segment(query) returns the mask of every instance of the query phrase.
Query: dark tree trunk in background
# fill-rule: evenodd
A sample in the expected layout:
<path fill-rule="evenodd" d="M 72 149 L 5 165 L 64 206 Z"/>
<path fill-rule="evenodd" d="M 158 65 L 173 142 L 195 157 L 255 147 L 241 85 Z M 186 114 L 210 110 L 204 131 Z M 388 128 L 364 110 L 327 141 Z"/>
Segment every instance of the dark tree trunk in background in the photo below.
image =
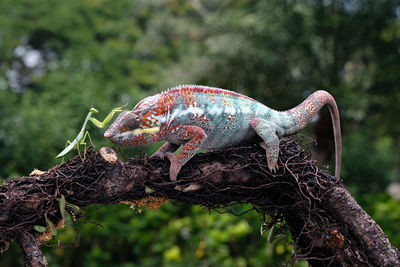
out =
<path fill-rule="evenodd" d="M 27 264 L 33 266 L 46 266 L 46 262 L 40 250 L 40 244 L 50 236 L 49 229 L 44 235 L 32 229 L 34 225 L 46 225 L 45 215 L 56 226 L 61 226 L 63 222 L 58 201 L 63 195 L 68 203 L 84 208 L 93 204 L 115 204 L 121 201 L 144 204 L 154 208 L 171 199 L 191 204 L 199 204 L 211 209 L 237 203 L 247 202 L 253 204 L 260 214 L 269 214 L 273 219 L 269 226 L 279 221 L 284 221 L 292 235 L 296 251 L 291 260 L 305 259 L 314 266 L 400 266 L 400 256 L 398 250 L 392 246 L 379 226 L 359 206 L 344 187 L 342 182 L 325 171 L 319 169 L 315 163 L 295 140 L 281 140 L 278 173 L 270 173 L 266 165 L 265 152 L 257 146 L 235 147 L 223 152 L 218 152 L 196 155 L 181 171 L 176 182 L 171 182 L 168 175 L 169 165 L 168 160 L 151 159 L 132 159 L 122 162 L 111 148 L 102 148 L 99 152 L 88 151 L 83 161 L 79 156 L 62 165 L 56 166 L 46 172 L 32 176 L 12 179 L 0 186 L 0 253 L 7 249 L 12 240 L 18 242 Z M 78 221 L 81 215 L 75 207 L 67 204 L 66 210 L 73 214 L 73 218 Z M 146 193 L 145 187 L 155 190 L 151 193 Z"/>

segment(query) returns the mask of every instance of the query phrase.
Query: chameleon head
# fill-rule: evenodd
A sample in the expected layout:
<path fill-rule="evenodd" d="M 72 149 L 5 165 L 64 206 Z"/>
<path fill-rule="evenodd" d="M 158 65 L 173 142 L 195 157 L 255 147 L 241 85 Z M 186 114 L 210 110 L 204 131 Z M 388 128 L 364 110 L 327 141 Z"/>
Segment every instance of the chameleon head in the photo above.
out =
<path fill-rule="evenodd" d="M 143 142 L 143 137 L 159 132 L 160 120 L 156 110 L 158 99 L 158 95 L 146 98 L 145 98 L 145 99 L 138 103 L 132 111 L 126 111 L 121 113 L 105 133 L 103 137 L 109 138 L 114 143 L 133 146 L 139 145 L 139 142 Z"/>
<path fill-rule="evenodd" d="M 111 125 L 108 130 L 104 133 L 104 137 L 109 138 L 114 142 L 118 143 L 118 140 L 121 139 L 123 134 L 129 131 L 132 131 L 136 129 L 140 126 L 140 122 L 139 115 L 138 115 L 132 111 L 123 111 Z"/>

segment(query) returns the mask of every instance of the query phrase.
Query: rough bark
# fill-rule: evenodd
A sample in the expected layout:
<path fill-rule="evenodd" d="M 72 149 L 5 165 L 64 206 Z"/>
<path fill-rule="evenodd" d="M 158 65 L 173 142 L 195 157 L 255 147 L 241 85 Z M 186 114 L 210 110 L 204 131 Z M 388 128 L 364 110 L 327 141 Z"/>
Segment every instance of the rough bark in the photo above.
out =
<path fill-rule="evenodd" d="M 20 232 L 16 238 L 24 257 L 24 262 L 25 262 L 31 266 L 43 267 L 47 266 L 47 262 L 40 249 L 40 243 L 32 234 L 25 232 Z"/>
<path fill-rule="evenodd" d="M 51 236 L 50 227 L 44 235 L 34 230 L 33 225 L 47 225 L 44 214 L 56 226 L 61 227 L 63 223 L 58 200 L 64 195 L 67 202 L 83 209 L 92 204 L 113 204 L 123 202 L 145 204 L 153 208 L 163 204 L 168 198 L 192 204 L 199 204 L 211 209 L 244 202 L 252 203 L 260 213 L 270 215 L 272 219 L 268 226 L 283 220 L 291 232 L 296 251 L 291 260 L 306 259 L 314 266 L 400 266 L 400 255 L 397 249 L 392 246 L 379 226 L 360 207 L 344 187 L 341 181 L 318 167 L 296 141 L 289 139 L 281 141 L 278 173 L 270 173 L 266 165 L 265 153 L 257 146 L 235 147 L 223 152 L 216 152 L 196 155 L 181 171 L 177 182 L 170 182 L 168 174 L 169 165 L 168 160 L 141 158 L 124 161 L 120 160 L 112 148 L 102 148 L 98 152 L 88 151 L 83 160 L 78 156 L 63 165 L 53 167 L 46 172 L 27 177 L 13 178 L 0 186 L 0 253 L 6 250 L 13 240 L 19 243 L 26 263 L 31 266 L 46 266 L 46 262 L 38 246 Z M 82 214 L 72 207 L 67 205 L 67 209 L 78 222 Z M 146 188 L 155 190 L 151 193 L 146 193 Z"/>

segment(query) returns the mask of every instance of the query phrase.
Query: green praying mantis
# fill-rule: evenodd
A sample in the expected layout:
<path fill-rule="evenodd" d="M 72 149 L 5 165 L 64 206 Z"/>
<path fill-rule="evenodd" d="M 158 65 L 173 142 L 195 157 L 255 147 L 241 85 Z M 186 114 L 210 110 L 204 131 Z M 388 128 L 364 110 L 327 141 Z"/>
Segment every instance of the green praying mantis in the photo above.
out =
<path fill-rule="evenodd" d="M 79 146 L 82 145 L 86 148 L 85 140 L 87 136 L 92 144 L 93 144 L 88 131 L 86 131 L 86 127 L 89 121 L 99 128 L 104 128 L 117 112 L 123 112 L 123 109 L 127 104 L 124 105 L 113 109 L 106 117 L 102 122 L 92 117 L 94 113 L 99 113 L 99 111 L 92 107 L 89 111 L 79 132 L 76 138 L 71 142 L 67 140 L 67 145 L 64 150 L 59 153 L 56 157 L 57 158 L 63 157 L 73 149 L 76 148 L 80 156 Z M 70 203 L 66 202 L 64 195 L 61 195 L 61 198 L 56 198 L 59 202 L 60 213 L 61 213 L 63 220 L 65 220 L 66 212 L 66 206 L 72 211 L 72 215 L 80 210 L 79 207 Z M 44 215 L 47 224 L 50 230 L 51 235 L 57 235 L 57 231 L 56 227 L 53 223 L 48 217 L 46 212 Z M 34 225 L 33 228 L 37 231 L 43 233 L 47 230 L 47 226 L 38 225 Z"/>
<path fill-rule="evenodd" d="M 104 128 L 113 117 L 115 113 L 125 111 L 121 108 L 124 108 L 127 104 L 124 105 L 113 109 L 106 117 L 102 122 L 92 117 L 92 115 L 99 112 L 98 110 L 92 107 L 89 111 L 87 115 L 80 131 L 76 138 L 71 142 L 67 140 L 67 145 L 64 150 L 59 153 L 56 157 L 57 158 L 63 157 L 65 155 L 73 149 L 76 148 L 77 150 L 80 155 L 79 146 L 82 145 L 86 148 L 86 145 L 85 140 L 87 136 L 92 144 L 93 144 L 88 131 L 86 131 L 86 127 L 89 121 L 90 121 L 96 126 L 99 128 Z"/>

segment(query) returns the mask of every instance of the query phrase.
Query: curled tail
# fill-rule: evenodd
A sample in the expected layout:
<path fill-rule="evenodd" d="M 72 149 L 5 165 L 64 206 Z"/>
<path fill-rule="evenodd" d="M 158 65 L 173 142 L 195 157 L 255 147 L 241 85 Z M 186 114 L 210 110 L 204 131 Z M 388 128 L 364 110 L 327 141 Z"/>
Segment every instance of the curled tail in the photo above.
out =
<path fill-rule="evenodd" d="M 327 105 L 329 109 L 333 125 L 335 148 L 335 162 L 336 160 L 335 174 L 336 178 L 340 178 L 341 163 L 342 153 L 342 146 L 341 133 L 340 120 L 338 108 L 336 103 L 333 97 L 328 92 L 321 90 L 315 92 L 311 95 L 299 105 L 283 113 L 289 114 L 293 117 L 295 121 L 294 125 L 290 128 L 288 132 L 294 133 L 299 131 L 305 127 L 315 116 L 323 106 Z"/>

